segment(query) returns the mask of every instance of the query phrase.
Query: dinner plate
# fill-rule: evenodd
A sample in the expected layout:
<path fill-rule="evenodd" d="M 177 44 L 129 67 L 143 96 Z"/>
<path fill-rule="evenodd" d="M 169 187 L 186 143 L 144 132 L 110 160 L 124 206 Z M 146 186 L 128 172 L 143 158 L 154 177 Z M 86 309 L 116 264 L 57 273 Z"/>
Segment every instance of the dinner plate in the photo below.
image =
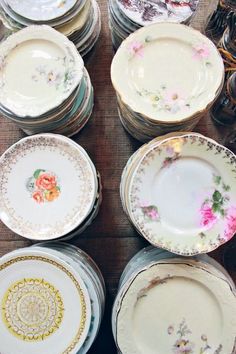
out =
<path fill-rule="evenodd" d="M 209 252 L 231 239 L 236 231 L 236 189 L 235 180 L 236 176 L 235 163 L 236 159 L 234 154 L 228 149 L 205 137 L 191 134 L 180 137 L 174 137 L 160 143 L 145 153 L 132 175 L 127 194 L 127 205 L 128 213 L 135 226 L 142 235 L 154 245 L 167 249 L 174 253 L 185 255 L 190 255 Z"/>
<path fill-rule="evenodd" d="M 41 115 L 59 105 L 66 100 L 79 84 L 83 75 L 83 61 L 73 44 L 64 36 L 48 26 L 30 26 L 10 36 L 0 46 L 0 82 L 1 86 L 0 95 L 0 104 L 18 116 L 28 116 L 35 117 Z M 18 81 L 14 80 L 17 75 Z"/>
<path fill-rule="evenodd" d="M 185 22 L 190 19 L 196 10 L 199 0 L 191 0 L 175 1 L 161 0 L 159 1 L 145 0 L 141 2 L 137 0 L 116 0 L 116 2 L 122 12 L 130 19 L 134 22 L 140 25 L 145 26 L 152 23 L 161 22 Z"/>
<path fill-rule="evenodd" d="M 88 291 L 81 277 L 70 265 L 54 255 L 31 248 L 18 250 L 2 257 L 0 261 L 0 292 L 2 319 L 0 323 L 0 350 L 5 354 L 43 354 L 51 354 L 66 353 L 76 354 L 83 344 L 87 336 L 91 320 L 91 306 Z"/>
<path fill-rule="evenodd" d="M 202 269 L 197 268 L 188 264 L 183 263 L 161 264 L 152 265 L 135 276 L 123 297 L 120 309 L 117 318 L 117 342 L 122 353 L 131 354 L 158 354 L 168 353 L 178 354 L 187 353 L 232 354 L 234 350 L 236 318 L 236 299 L 227 282 Z"/>
<path fill-rule="evenodd" d="M 30 0 L 6 0 L 6 1 L 12 9 L 13 11 L 22 16 L 34 21 L 47 21 L 58 18 L 65 14 L 76 4 L 77 0 L 36 0 L 38 1 Z"/>
<path fill-rule="evenodd" d="M 11 229 L 22 236 L 32 239 L 43 240 L 57 238 L 65 235 L 80 225 L 92 209 L 95 201 L 97 188 L 93 168 L 88 158 L 68 139 L 67 140 L 59 135 L 45 134 L 41 134 L 30 137 L 21 140 L 9 148 L 2 156 L 0 160 L 0 178 L 1 182 L 0 191 L 0 216 L 2 221 Z"/>
<path fill-rule="evenodd" d="M 160 23 L 141 28 L 129 36 L 118 49 L 113 59 L 111 67 L 111 77 L 114 88 L 121 99 L 132 111 L 154 121 L 161 122 L 167 122 L 171 124 L 186 120 L 192 119 L 194 115 L 206 109 L 214 100 L 222 87 L 224 75 L 224 67 L 222 59 L 215 46 L 210 40 L 199 32 L 185 25 L 169 23 Z M 174 54 L 174 66 L 173 63 L 173 52 Z"/>

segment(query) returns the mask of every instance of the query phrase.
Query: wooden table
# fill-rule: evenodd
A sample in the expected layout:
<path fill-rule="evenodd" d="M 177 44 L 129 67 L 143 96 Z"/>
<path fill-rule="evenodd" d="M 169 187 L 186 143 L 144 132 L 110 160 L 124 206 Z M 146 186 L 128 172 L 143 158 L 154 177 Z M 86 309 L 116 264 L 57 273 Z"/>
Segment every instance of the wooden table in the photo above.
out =
<path fill-rule="evenodd" d="M 92 119 L 82 131 L 74 137 L 75 141 L 82 145 L 88 152 L 102 176 L 103 188 L 103 202 L 98 216 L 92 225 L 78 239 L 72 240 L 72 243 L 80 247 L 91 255 L 100 267 L 105 278 L 107 289 L 107 302 L 105 315 L 99 335 L 89 354 L 111 354 L 116 353 L 111 331 L 110 320 L 112 303 L 117 290 L 118 280 L 123 269 L 132 256 L 148 243 L 136 233 L 130 224 L 122 209 L 119 194 L 119 186 L 122 170 L 129 157 L 141 144 L 128 135 L 121 126 L 116 109 L 116 100 L 110 79 L 110 66 L 113 54 L 108 24 L 106 0 L 99 0 L 102 14 L 102 32 L 95 52 L 87 65 L 95 89 L 95 105 Z M 24 246 L 28 246 L 32 243 L 13 233 L 0 222 L 0 255 Z M 0 123 L 0 153 L 4 152 L 9 146 L 25 135 L 13 124 L 2 117 Z M 195 130 L 221 142 L 225 135 L 225 131 L 220 127 L 214 126 L 210 118 L 206 117 L 199 124 Z M 217 0 L 202 0 L 198 13 L 194 20 L 194 27 L 201 29 L 205 22 L 205 17 Z M 222 262 L 225 245 L 210 255 Z M 236 272 L 231 271 L 231 275 L 236 281 Z M 229 244 L 233 245 L 233 239 Z"/>

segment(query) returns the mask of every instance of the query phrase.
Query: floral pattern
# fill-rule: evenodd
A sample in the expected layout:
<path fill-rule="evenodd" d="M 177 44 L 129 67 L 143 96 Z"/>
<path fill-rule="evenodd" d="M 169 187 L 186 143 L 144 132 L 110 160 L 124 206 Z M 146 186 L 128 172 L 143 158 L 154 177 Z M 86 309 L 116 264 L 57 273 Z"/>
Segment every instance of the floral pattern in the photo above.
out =
<path fill-rule="evenodd" d="M 229 201 L 229 197 L 227 193 L 231 189 L 230 186 L 225 184 L 220 176 L 213 175 L 213 179 L 215 187 L 213 191 L 204 201 L 200 209 L 201 218 L 200 225 L 206 229 L 210 229 L 217 222 L 220 217 L 227 218 L 229 219 L 228 226 L 228 233 L 226 230 L 226 234 L 229 233 L 231 228 L 236 228 L 236 222 L 233 220 L 236 220 L 236 213 L 235 215 L 236 208 L 231 208 L 231 212 L 230 216 L 226 207 Z"/>
<path fill-rule="evenodd" d="M 159 221 L 160 219 L 159 212 L 158 214 L 158 209 L 157 207 L 153 205 L 150 205 L 146 202 L 144 202 L 140 204 L 141 209 L 143 214 L 147 220 L 152 221 Z"/>
<path fill-rule="evenodd" d="M 178 337 L 175 342 L 172 349 L 173 354 L 197 354 L 197 353 L 194 349 L 195 346 L 193 342 L 190 341 L 189 337 L 192 333 L 190 329 L 188 327 L 184 318 L 180 324 L 179 323 L 178 329 L 176 332 L 176 334 Z M 202 344 L 198 353 L 199 354 L 208 354 L 210 348 L 212 351 L 212 347 L 209 345 L 207 336 L 203 333 L 200 338 L 201 338 Z M 169 335 L 174 335 L 175 333 L 174 325 L 170 325 L 167 329 L 168 336 Z M 220 344 L 216 350 L 211 352 L 215 354 L 219 354 L 222 352 L 223 346 Z"/>
<path fill-rule="evenodd" d="M 26 186 L 28 191 L 30 192 L 31 196 L 34 200 L 36 202 L 39 204 L 46 202 L 51 202 L 58 198 L 61 192 L 61 190 L 56 175 L 51 172 L 41 169 L 37 169 L 29 179 Z"/>

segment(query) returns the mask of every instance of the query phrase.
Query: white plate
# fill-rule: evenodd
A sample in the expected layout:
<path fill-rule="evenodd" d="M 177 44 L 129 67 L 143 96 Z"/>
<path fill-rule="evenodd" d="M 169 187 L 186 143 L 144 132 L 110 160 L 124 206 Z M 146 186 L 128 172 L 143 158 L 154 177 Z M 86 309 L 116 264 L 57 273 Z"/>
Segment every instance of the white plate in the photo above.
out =
<path fill-rule="evenodd" d="M 75 46 L 66 37 L 50 27 L 46 26 L 30 26 L 10 36 L 0 45 L 0 104 L 18 116 L 31 116 L 35 117 L 43 114 L 59 105 L 66 99 L 67 99 L 79 84 L 83 75 L 83 60 L 76 50 Z M 17 81 L 14 79 L 17 75 Z"/>
<path fill-rule="evenodd" d="M 208 107 L 218 95 L 223 83 L 224 73 L 224 67 L 222 59 L 213 43 L 199 32 L 189 27 L 180 24 L 160 23 L 141 28 L 129 36 L 120 46 L 113 59 L 111 67 L 111 77 L 114 88 L 122 100 L 131 110 L 156 121 L 175 123 L 188 119 Z M 174 66 L 173 63 L 173 52 L 174 54 Z"/>
<path fill-rule="evenodd" d="M 145 153 L 132 176 L 128 193 L 128 212 L 134 224 L 142 235 L 155 245 L 183 255 L 190 255 L 209 252 L 231 239 L 236 231 L 236 187 L 235 180 L 236 176 L 235 163 L 236 157 L 232 152 L 208 138 L 193 134 L 189 134 L 184 136 L 167 139 Z"/>
<path fill-rule="evenodd" d="M 15 232 L 25 237 L 32 239 L 43 240 L 57 238 L 68 233 L 80 225 L 92 209 L 96 195 L 96 189 L 94 173 L 89 160 L 74 144 L 59 135 L 45 134 L 41 134 L 23 139 L 8 149 L 2 156 L 0 160 L 0 178 L 1 182 L 0 191 L 0 216 L 2 221 Z"/>
<path fill-rule="evenodd" d="M 117 329 L 117 338 L 119 347 L 122 353 L 131 354 L 183 354 L 203 353 L 210 354 L 232 354 L 235 342 L 236 310 L 236 299 L 230 288 L 228 283 L 203 270 L 184 263 L 180 264 L 157 264 L 139 273 L 132 282 L 128 290 L 124 295 L 118 316 Z"/>
<path fill-rule="evenodd" d="M 76 4 L 77 0 L 36 0 L 38 1 L 32 0 L 6 0 L 6 1 L 12 9 L 14 11 L 19 15 L 34 21 L 47 21 L 58 18 L 65 14 Z"/>
<path fill-rule="evenodd" d="M 56 354 L 60 353 L 69 354 L 76 354 L 83 344 L 89 329 L 91 318 L 91 308 L 88 291 L 81 277 L 66 263 L 54 256 L 32 248 L 15 251 L 3 257 L 0 261 L 0 294 L 2 314 L 3 321 L 0 322 L 0 349 L 2 353 L 7 354 Z"/>

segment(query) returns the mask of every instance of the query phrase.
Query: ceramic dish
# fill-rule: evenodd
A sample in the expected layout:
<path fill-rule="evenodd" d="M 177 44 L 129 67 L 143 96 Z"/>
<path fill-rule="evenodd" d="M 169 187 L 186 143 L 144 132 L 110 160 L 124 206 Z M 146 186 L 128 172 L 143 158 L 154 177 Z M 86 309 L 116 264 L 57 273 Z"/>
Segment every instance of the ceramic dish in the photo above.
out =
<path fill-rule="evenodd" d="M 27 238 L 41 240 L 51 239 L 60 237 L 68 233 L 80 225 L 93 208 L 97 193 L 96 180 L 90 161 L 86 155 L 85 155 L 70 140 L 58 135 L 42 134 L 22 139 L 7 150 L 2 156 L 0 160 L 1 169 L 1 192 L 0 212 L 1 219 L 7 226 L 17 233 Z M 17 177 L 18 183 L 14 184 Z M 22 202 L 25 206 L 22 210 Z"/>
<path fill-rule="evenodd" d="M 167 23 L 150 25 L 142 28 L 131 35 L 123 42 L 114 57 L 111 68 L 111 76 L 113 85 L 123 101 L 131 110 L 147 117 L 152 120 L 172 123 L 182 121 L 205 109 L 214 99 L 219 89 L 222 85 L 222 80 L 224 76 L 224 67 L 222 59 L 213 43 L 199 32 L 184 25 Z M 175 54 L 175 65 L 173 65 L 173 50 Z M 153 71 L 154 64 L 156 69 Z"/>
<path fill-rule="evenodd" d="M 0 322 L 1 332 L 0 350 L 6 354 L 33 353 L 37 354 L 46 353 L 44 354 L 72 353 L 76 354 L 82 346 L 87 336 L 89 330 L 91 319 L 91 307 L 89 293 L 80 275 L 67 263 L 61 259 L 41 250 L 31 248 L 18 250 L 2 257 L 0 261 L 0 295 L 3 321 Z"/>
<path fill-rule="evenodd" d="M 211 354 L 219 353 L 230 354 L 234 353 L 235 336 L 234 325 L 235 327 L 236 296 L 228 281 L 214 266 L 205 264 L 202 269 L 201 262 L 183 258 L 161 260 L 153 264 L 147 261 L 147 265 L 139 269 L 136 274 L 130 277 L 120 289 L 114 304 L 112 321 L 114 334 L 120 351 L 127 354 L 142 353 L 148 354 L 161 353 L 207 353 Z"/>
<path fill-rule="evenodd" d="M 39 116 L 62 103 L 73 91 L 80 82 L 83 74 L 83 61 L 76 51 L 74 45 L 65 37 L 48 26 L 33 26 L 22 30 L 12 35 L 4 42 L 0 45 L 1 67 L 0 73 L 1 77 L 1 82 L 0 103 L 16 115 L 21 116 Z M 16 73 L 18 78 L 17 82 L 15 81 Z M 17 70 L 20 66 L 21 70 Z"/>

